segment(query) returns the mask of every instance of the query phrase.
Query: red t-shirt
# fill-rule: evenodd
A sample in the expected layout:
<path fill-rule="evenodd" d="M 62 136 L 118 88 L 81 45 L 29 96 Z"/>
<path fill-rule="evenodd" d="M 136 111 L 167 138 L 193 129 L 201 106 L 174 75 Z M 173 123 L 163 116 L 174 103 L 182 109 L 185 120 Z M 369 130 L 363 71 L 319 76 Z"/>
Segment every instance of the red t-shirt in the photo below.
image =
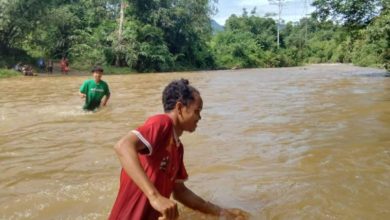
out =
<path fill-rule="evenodd" d="M 169 198 L 173 190 L 174 183 L 178 181 L 185 181 L 188 177 L 183 161 L 183 146 L 175 134 L 171 118 L 165 114 L 159 114 L 151 117 L 140 127 L 132 131 L 144 144 L 148 148 L 144 151 L 139 153 L 138 157 L 143 168 L 147 176 L 163 197 Z M 109 218 L 111 220 L 123 219 L 130 220 L 143 220 L 156 219 L 160 216 L 159 212 L 153 209 L 145 195 L 122 168 L 121 172 L 119 192 Z"/>

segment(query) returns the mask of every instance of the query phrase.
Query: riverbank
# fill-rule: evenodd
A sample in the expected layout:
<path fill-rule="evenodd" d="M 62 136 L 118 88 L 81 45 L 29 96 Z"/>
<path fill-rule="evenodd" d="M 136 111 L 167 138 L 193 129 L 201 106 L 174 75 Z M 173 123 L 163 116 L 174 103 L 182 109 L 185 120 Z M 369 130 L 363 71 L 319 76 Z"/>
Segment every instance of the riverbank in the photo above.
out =
<path fill-rule="evenodd" d="M 0 78 L 7 78 L 11 77 L 22 76 L 22 74 L 21 73 L 16 71 L 12 69 L 0 69 Z"/>
<path fill-rule="evenodd" d="M 48 77 L 59 76 L 64 76 L 68 75 L 75 76 L 85 76 L 91 74 L 90 70 L 84 66 L 78 65 L 71 66 L 70 70 L 67 74 L 63 74 L 60 69 L 58 63 L 54 63 L 53 73 L 45 72 L 40 72 L 35 69 L 33 70 L 40 76 Z M 138 73 L 126 67 L 103 66 L 105 76 L 106 75 L 125 75 Z M 351 64 L 335 63 L 321 63 L 319 64 L 308 64 L 301 66 L 296 66 L 297 68 L 302 67 L 319 66 L 350 66 L 363 68 L 382 69 L 383 71 L 387 71 L 386 76 L 390 76 L 390 73 L 386 69 L 375 67 L 362 67 L 355 65 Z M 16 71 L 12 69 L 0 69 L 0 78 L 7 78 L 14 77 L 23 76 L 22 73 Z M 280 69 L 286 67 L 280 67 L 278 68 L 258 68 L 261 69 Z M 239 69 L 231 69 L 234 70 L 241 70 Z"/>
<path fill-rule="evenodd" d="M 54 72 L 50 73 L 48 71 L 42 72 L 38 71 L 38 69 L 34 68 L 33 67 L 33 72 L 38 74 L 38 76 L 62 76 L 66 75 L 79 76 L 90 75 L 90 68 L 79 65 L 72 66 L 71 65 L 70 70 L 67 74 L 63 74 L 58 63 L 54 63 L 53 71 Z M 125 67 L 103 66 L 105 76 L 106 75 L 112 75 L 131 74 L 136 73 L 127 67 Z M 6 78 L 24 76 L 21 72 L 16 71 L 13 69 L 1 69 L 0 67 L 0 78 Z"/>

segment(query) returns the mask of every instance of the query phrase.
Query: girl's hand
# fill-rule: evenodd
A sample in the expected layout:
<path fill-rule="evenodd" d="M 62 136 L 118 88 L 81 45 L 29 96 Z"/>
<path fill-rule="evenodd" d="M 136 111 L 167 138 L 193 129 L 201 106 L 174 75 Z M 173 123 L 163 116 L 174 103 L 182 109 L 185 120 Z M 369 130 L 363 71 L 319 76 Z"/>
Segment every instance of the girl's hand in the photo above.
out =
<path fill-rule="evenodd" d="M 227 220 L 245 220 L 249 219 L 249 214 L 246 212 L 240 209 L 235 208 L 231 208 L 229 209 L 223 209 L 221 212 L 220 216 Z"/>
<path fill-rule="evenodd" d="M 178 212 L 178 208 L 176 203 L 169 199 L 162 196 L 159 196 L 155 198 L 150 200 L 149 200 L 152 207 L 163 215 L 160 218 L 159 216 L 159 220 L 173 220 L 177 219 L 179 215 Z"/>

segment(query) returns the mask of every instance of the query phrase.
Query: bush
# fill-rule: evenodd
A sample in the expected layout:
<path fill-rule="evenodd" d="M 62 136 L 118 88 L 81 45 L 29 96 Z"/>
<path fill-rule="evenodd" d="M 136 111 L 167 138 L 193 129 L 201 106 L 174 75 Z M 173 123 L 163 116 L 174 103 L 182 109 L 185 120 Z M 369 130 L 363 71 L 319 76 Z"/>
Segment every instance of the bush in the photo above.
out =
<path fill-rule="evenodd" d="M 16 76 L 20 76 L 21 74 L 21 73 L 16 71 L 12 69 L 0 69 L 0 78 L 12 77 Z"/>
<path fill-rule="evenodd" d="M 213 39 L 211 45 L 214 57 L 216 57 L 216 63 L 219 68 L 250 68 L 255 67 L 264 66 L 264 52 L 257 43 L 255 38 L 253 34 L 248 32 L 240 32 L 227 31 L 216 34 Z"/>
<path fill-rule="evenodd" d="M 382 62 L 380 54 L 382 54 L 383 49 L 380 45 L 376 44 L 370 44 L 366 42 L 362 41 L 356 41 L 354 49 L 352 55 L 352 59 L 353 63 L 362 66 L 377 66 Z"/>
<path fill-rule="evenodd" d="M 26 51 L 19 49 L 13 48 L 9 48 L 4 51 L 0 51 L 0 68 L 12 68 L 15 64 L 20 62 L 26 64 L 35 64 L 35 59 L 27 54 Z"/>

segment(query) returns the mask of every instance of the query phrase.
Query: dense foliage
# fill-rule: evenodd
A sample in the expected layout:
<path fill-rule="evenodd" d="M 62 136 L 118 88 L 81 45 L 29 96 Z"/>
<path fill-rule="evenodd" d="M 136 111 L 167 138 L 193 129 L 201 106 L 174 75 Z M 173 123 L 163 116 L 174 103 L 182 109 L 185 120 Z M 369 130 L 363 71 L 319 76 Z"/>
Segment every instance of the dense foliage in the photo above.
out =
<path fill-rule="evenodd" d="M 249 14 L 245 9 L 241 16 L 233 15 L 226 21 L 225 28 L 212 31 L 210 18 L 213 12 L 216 0 L 48 0 L 44 1 L 32 0 L 0 0 L 0 67 L 10 67 L 18 62 L 34 63 L 38 57 L 59 59 L 66 56 L 73 65 L 80 65 L 90 66 L 96 64 L 126 67 L 141 72 L 201 69 L 296 66 L 305 63 L 342 62 L 366 66 L 390 67 L 390 14 L 388 1 L 384 0 L 365 1 L 361 0 L 314 0 L 313 5 L 316 9 L 311 16 L 294 23 L 282 24 L 280 36 L 280 48 L 276 45 L 277 22 L 270 18 L 256 16 L 256 8 Z"/>
<path fill-rule="evenodd" d="M 221 67 L 231 68 L 240 67 L 277 67 L 298 65 L 304 63 L 324 63 L 331 62 L 352 63 L 363 66 L 373 66 L 389 68 L 390 52 L 389 46 L 390 13 L 387 1 L 318 0 L 313 2 L 316 10 L 311 17 L 302 19 L 298 22 L 294 23 L 289 22 L 283 26 L 280 37 L 281 45 L 277 48 L 275 37 L 276 29 L 276 24 L 272 19 L 258 17 L 251 13 L 249 17 L 245 10 L 242 16 L 231 16 L 226 23 L 226 30 L 217 34 L 213 39 L 211 45 L 217 64 Z"/>

